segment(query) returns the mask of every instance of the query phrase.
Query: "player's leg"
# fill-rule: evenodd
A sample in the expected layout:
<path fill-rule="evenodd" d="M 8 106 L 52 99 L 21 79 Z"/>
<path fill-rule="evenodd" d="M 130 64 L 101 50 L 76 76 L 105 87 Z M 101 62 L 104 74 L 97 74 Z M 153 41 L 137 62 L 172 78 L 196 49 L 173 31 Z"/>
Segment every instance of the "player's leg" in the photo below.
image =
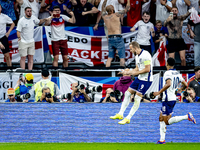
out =
<path fill-rule="evenodd" d="M 166 130 L 166 125 L 164 121 L 164 117 L 161 111 L 159 118 L 160 126 L 160 140 L 156 143 L 159 144 L 165 144 L 165 140 Z"/>
<path fill-rule="evenodd" d="M 168 119 L 166 123 L 168 124 L 166 125 L 170 125 L 174 123 L 177 123 L 183 120 L 187 120 L 192 121 L 195 125 L 196 123 L 196 121 L 192 114 L 193 113 L 188 113 L 187 115 L 179 116 L 175 116 Z"/>
<path fill-rule="evenodd" d="M 179 53 L 181 61 L 181 66 L 186 66 L 185 54 L 185 50 L 181 50 L 180 52 L 179 50 Z"/>
<path fill-rule="evenodd" d="M 145 95 L 145 93 L 149 88 L 150 87 L 152 82 L 140 81 L 142 80 L 137 79 L 136 81 L 139 83 L 137 87 L 136 94 L 134 98 L 134 104 L 131 109 L 127 117 L 123 120 L 117 123 L 122 124 L 130 123 L 130 120 L 135 113 L 138 109 L 140 105 L 141 100 L 143 96 L 144 93 Z"/>
<path fill-rule="evenodd" d="M 124 112 L 128 106 L 130 102 L 130 98 L 133 93 L 134 95 L 135 90 L 134 92 L 130 87 L 125 93 L 124 99 L 121 106 L 119 113 L 114 116 L 109 117 L 112 119 L 123 119 L 123 116 Z"/>

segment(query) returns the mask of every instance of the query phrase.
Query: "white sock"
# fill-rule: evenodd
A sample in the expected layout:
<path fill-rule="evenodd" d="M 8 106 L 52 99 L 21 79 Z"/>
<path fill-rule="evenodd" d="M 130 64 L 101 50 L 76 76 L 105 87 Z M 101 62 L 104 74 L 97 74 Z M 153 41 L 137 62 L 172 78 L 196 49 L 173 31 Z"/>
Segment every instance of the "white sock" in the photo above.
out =
<path fill-rule="evenodd" d="M 168 122 L 170 125 L 174 123 L 175 123 L 179 122 L 183 120 L 187 120 L 188 119 L 188 115 L 183 115 L 185 116 L 176 116 L 169 119 Z"/>
<path fill-rule="evenodd" d="M 165 139 L 166 129 L 166 125 L 164 121 L 161 121 L 160 124 L 160 141 L 164 141 Z"/>
<path fill-rule="evenodd" d="M 122 115 L 123 117 L 123 114 L 130 102 L 130 98 L 131 94 L 129 91 L 126 91 L 125 94 L 124 99 L 122 103 L 121 108 L 118 114 Z"/>
<path fill-rule="evenodd" d="M 131 109 L 127 117 L 125 118 L 130 119 L 131 119 L 131 118 L 135 113 L 138 109 L 140 105 L 141 97 L 137 95 L 135 95 L 134 102 L 134 104 Z"/>

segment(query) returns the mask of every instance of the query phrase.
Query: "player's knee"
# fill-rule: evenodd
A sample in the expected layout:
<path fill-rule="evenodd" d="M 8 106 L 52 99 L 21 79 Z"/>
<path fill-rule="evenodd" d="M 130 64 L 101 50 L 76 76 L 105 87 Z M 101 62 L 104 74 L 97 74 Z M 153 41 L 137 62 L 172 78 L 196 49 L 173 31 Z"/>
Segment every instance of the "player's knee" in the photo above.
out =
<path fill-rule="evenodd" d="M 166 125 L 170 125 L 168 121 L 169 120 L 164 120 L 164 121 Z"/>
<path fill-rule="evenodd" d="M 161 116 L 159 116 L 159 120 L 160 122 L 165 120 L 164 119 L 162 116 Z"/>

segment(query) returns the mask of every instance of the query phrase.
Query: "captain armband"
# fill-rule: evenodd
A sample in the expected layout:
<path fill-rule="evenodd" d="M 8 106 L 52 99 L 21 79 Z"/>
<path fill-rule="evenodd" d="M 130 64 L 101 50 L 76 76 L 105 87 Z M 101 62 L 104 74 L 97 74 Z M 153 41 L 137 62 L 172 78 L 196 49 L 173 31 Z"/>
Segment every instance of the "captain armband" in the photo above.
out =
<path fill-rule="evenodd" d="M 151 65 L 151 61 L 150 60 L 146 60 L 145 62 L 144 60 L 144 65 Z"/>

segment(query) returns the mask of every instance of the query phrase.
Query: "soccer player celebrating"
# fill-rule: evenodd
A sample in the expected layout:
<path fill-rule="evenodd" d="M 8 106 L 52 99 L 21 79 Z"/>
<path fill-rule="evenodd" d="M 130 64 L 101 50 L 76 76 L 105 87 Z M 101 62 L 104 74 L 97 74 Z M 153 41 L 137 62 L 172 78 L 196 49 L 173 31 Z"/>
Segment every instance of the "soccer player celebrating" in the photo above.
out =
<path fill-rule="evenodd" d="M 193 116 L 190 112 L 186 115 L 182 116 L 176 116 L 171 118 L 172 112 L 174 107 L 176 103 L 176 98 L 175 91 L 180 81 L 182 84 L 182 90 L 186 88 L 187 86 L 187 84 L 183 78 L 180 73 L 173 69 L 175 64 L 175 60 L 172 58 L 168 58 L 166 65 L 167 70 L 164 74 L 163 79 L 163 83 L 165 82 L 164 86 L 163 87 L 160 91 L 156 92 L 153 93 L 154 96 L 156 96 L 162 93 L 163 93 L 162 104 L 161 112 L 159 117 L 160 125 L 160 140 L 156 143 L 159 144 L 166 144 L 165 139 L 166 129 L 166 125 L 170 125 L 174 123 L 180 122 L 180 121 L 188 119 L 188 120 L 193 122 L 195 124 L 196 122 Z"/>
<path fill-rule="evenodd" d="M 137 75 L 139 75 L 137 79 L 133 82 L 125 93 L 124 101 L 123 102 L 120 109 L 119 113 L 114 116 L 109 117 L 112 119 L 114 119 L 124 119 L 121 121 L 117 123 L 122 124 L 130 123 L 130 120 L 139 107 L 140 103 L 141 100 L 146 91 L 148 90 L 151 85 L 153 80 L 152 69 L 152 59 L 150 54 L 148 51 L 141 49 L 138 43 L 134 41 L 129 44 L 130 50 L 135 56 L 136 64 L 136 68 L 127 72 L 123 71 L 122 74 L 130 74 L 134 76 Z M 135 94 L 134 100 L 134 104 L 130 111 L 130 112 L 126 118 L 123 118 L 123 114 L 129 104 L 130 100 L 130 98 L 132 94 Z"/>

